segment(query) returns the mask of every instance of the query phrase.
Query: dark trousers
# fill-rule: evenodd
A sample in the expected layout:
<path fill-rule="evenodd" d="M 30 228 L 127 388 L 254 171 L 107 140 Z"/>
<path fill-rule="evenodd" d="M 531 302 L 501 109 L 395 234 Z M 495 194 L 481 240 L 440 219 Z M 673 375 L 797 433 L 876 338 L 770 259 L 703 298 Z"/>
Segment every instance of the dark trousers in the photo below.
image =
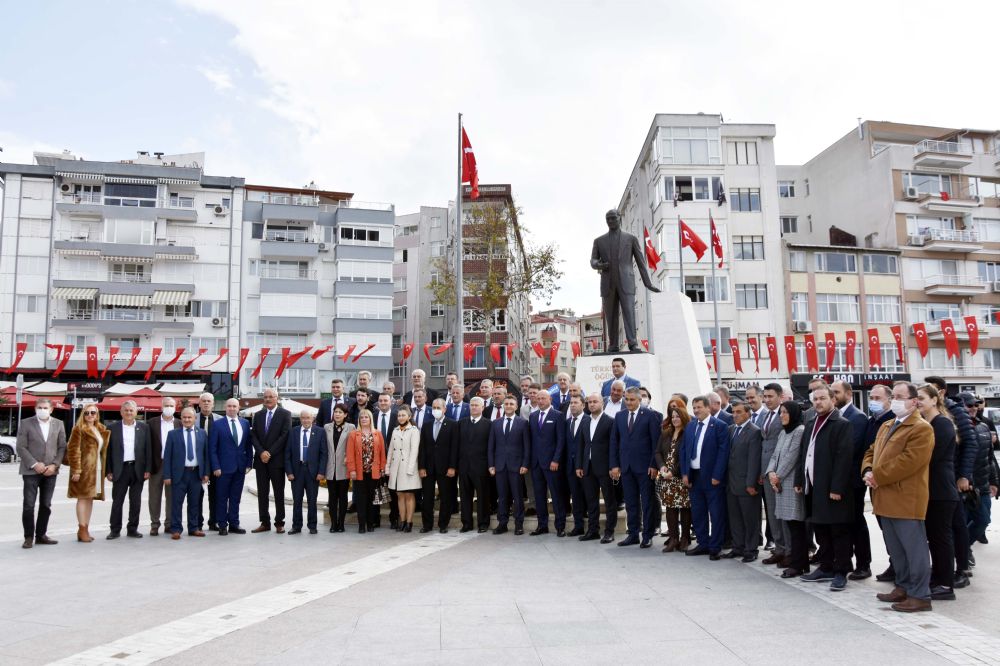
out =
<path fill-rule="evenodd" d="M 930 587 L 943 586 L 951 588 L 953 584 L 955 565 L 955 551 L 953 537 L 952 521 L 955 514 L 955 500 L 933 500 L 928 502 L 925 520 L 925 528 L 931 559 L 931 566 Z"/>
<path fill-rule="evenodd" d="M 327 479 L 328 499 L 328 508 L 332 525 L 335 528 L 343 528 L 345 522 L 348 505 L 347 497 L 350 480 L 333 480 Z"/>
<path fill-rule="evenodd" d="M 975 511 L 971 511 L 967 512 L 968 541 L 970 548 L 972 544 L 985 538 L 985 532 L 991 521 L 991 506 L 992 498 L 989 487 L 979 487 L 980 501 Z"/>
<path fill-rule="evenodd" d="M 547 494 L 551 496 L 555 518 L 555 530 L 561 530 L 565 528 L 566 518 L 566 512 L 559 489 L 561 475 L 559 471 L 553 472 L 547 466 L 543 468 L 537 465 L 533 465 L 531 472 L 539 528 L 547 528 L 549 519 L 547 503 Z"/>
<path fill-rule="evenodd" d="M 125 497 L 128 496 L 129 508 L 127 527 L 127 532 L 136 532 L 138 528 L 141 506 L 141 499 L 144 481 L 142 473 L 138 472 L 135 468 L 134 462 L 124 462 L 121 477 L 113 482 L 112 491 L 112 504 L 110 518 L 110 529 L 112 533 L 120 533 L 122 525 L 123 508 Z"/>
<path fill-rule="evenodd" d="M 475 496 L 476 505 L 477 527 L 487 527 L 490 522 L 490 500 L 489 487 L 491 478 L 487 470 L 482 472 L 462 473 L 460 477 L 461 493 L 460 504 L 462 528 L 473 528 L 473 504 Z"/>
<path fill-rule="evenodd" d="M 870 537 L 868 526 L 865 516 L 865 499 L 867 487 L 853 487 L 853 521 L 851 525 L 851 537 L 856 569 L 869 569 L 872 560 Z"/>
<path fill-rule="evenodd" d="M 959 571 L 966 571 L 970 570 L 969 563 L 970 543 L 964 502 L 958 501 L 956 504 L 952 521 L 953 541 L 956 563 L 956 569 Z"/>
<path fill-rule="evenodd" d="M 523 525 L 524 515 L 524 503 L 521 492 L 521 476 L 518 470 L 497 470 L 495 476 L 498 494 L 497 514 L 498 520 L 498 526 L 505 527 L 508 522 L 511 503 L 513 503 L 513 509 L 515 525 L 518 529 Z"/>
<path fill-rule="evenodd" d="M 310 474 L 306 463 L 299 462 L 293 464 L 292 495 L 292 523 L 293 529 L 301 529 L 303 525 L 302 510 L 303 494 L 307 503 L 307 519 L 306 526 L 311 530 L 317 528 L 317 505 L 319 482 L 314 475 Z"/>
<path fill-rule="evenodd" d="M 571 461 L 565 468 L 565 486 L 567 491 L 564 497 L 568 497 L 571 502 L 571 506 L 574 529 L 581 530 L 584 528 L 584 522 L 586 511 L 586 498 L 581 479 L 576 475 L 575 462 Z"/>
<path fill-rule="evenodd" d="M 185 468 L 181 478 L 172 480 L 171 507 L 171 524 L 170 529 L 174 534 L 183 532 L 182 517 L 183 504 L 186 498 L 188 504 L 187 509 L 188 531 L 193 534 L 198 528 L 198 522 L 201 511 L 200 500 L 203 493 L 203 488 L 197 467 Z"/>
<path fill-rule="evenodd" d="M 241 469 L 232 473 L 224 473 L 215 479 L 215 516 L 219 528 L 238 528 L 240 524 L 239 513 L 240 504 L 245 478 L 245 471 Z"/>
<path fill-rule="evenodd" d="M 51 502 L 56 485 L 57 475 L 47 476 L 32 473 L 23 476 L 23 493 L 22 520 L 25 539 L 46 535 L 48 523 L 51 513 Z M 38 504 L 37 522 L 34 512 L 36 499 Z"/>
<path fill-rule="evenodd" d="M 199 508 L 198 525 L 199 529 L 203 528 L 205 521 L 203 510 L 204 500 L 207 493 L 209 510 L 208 523 L 210 528 L 218 526 L 217 503 L 217 491 L 216 478 L 210 474 L 207 488 L 203 485 L 201 491 L 199 501 Z"/>
<path fill-rule="evenodd" d="M 259 518 L 262 525 L 271 526 L 270 509 L 269 505 L 271 493 L 269 489 L 273 489 L 275 508 L 275 525 L 283 527 L 285 520 L 285 507 L 284 503 L 285 475 L 283 467 L 273 459 L 268 463 L 257 460 L 255 470 L 258 491 L 258 498 Z"/>
<path fill-rule="evenodd" d="M 422 488 L 424 499 L 421 512 L 422 524 L 423 528 L 431 528 L 434 523 L 434 510 L 435 486 L 437 486 L 440 505 L 439 504 L 438 528 L 447 528 L 453 513 L 452 504 L 452 486 L 455 481 L 454 477 L 448 477 L 443 473 L 437 474 L 428 474 L 422 481 Z"/>
<path fill-rule="evenodd" d="M 374 484 L 382 480 L 374 480 L 370 471 L 364 472 L 362 477 L 352 482 L 353 493 L 352 498 L 356 508 L 359 527 L 373 527 L 375 518 L 378 513 L 379 507 L 373 506 L 372 501 L 374 489 Z"/>
<path fill-rule="evenodd" d="M 806 525 L 804 521 L 784 521 L 788 527 L 790 538 L 789 568 L 805 572 L 809 572 L 809 556 L 807 540 Z"/>
<path fill-rule="evenodd" d="M 621 479 L 626 507 L 627 529 L 629 537 L 638 537 L 641 523 L 642 531 L 642 540 L 647 541 L 652 539 L 653 535 L 652 515 L 653 483 L 648 474 L 646 469 L 639 471 L 633 470 L 621 472 Z"/>
<path fill-rule="evenodd" d="M 597 475 L 592 472 L 585 475 L 581 481 L 585 496 L 588 517 L 587 530 L 589 534 L 596 534 L 600 533 L 599 526 L 600 504 L 599 494 L 603 495 L 605 506 L 605 521 L 604 534 L 613 535 L 617 522 L 617 499 L 612 480 L 608 474 Z"/>
<path fill-rule="evenodd" d="M 619 318 L 623 320 L 626 339 L 630 347 L 637 346 L 635 322 L 635 296 L 625 292 L 624 288 L 618 286 L 612 282 L 607 296 L 602 296 L 602 301 L 605 323 L 605 329 L 608 333 L 609 342 L 608 351 L 619 351 Z M 617 271 L 618 267 L 612 267 L 611 271 Z"/>
<path fill-rule="evenodd" d="M 820 557 L 819 564 L 822 571 L 846 574 L 852 570 L 851 557 L 851 523 L 836 523 L 832 524 L 814 523 L 813 529 L 819 548 L 818 552 Z"/>
<path fill-rule="evenodd" d="M 713 486 L 710 481 L 709 475 L 704 475 L 704 480 L 699 470 L 690 470 L 689 479 L 692 485 L 689 491 L 692 521 L 699 548 L 708 548 L 710 552 L 717 553 L 721 551 L 726 531 L 726 510 L 725 489 L 723 485 Z"/>
<path fill-rule="evenodd" d="M 727 493 L 728 521 L 731 529 L 733 550 L 744 555 L 756 555 L 760 546 L 761 500 L 762 492 L 758 491 L 758 495 L 750 496 L 745 493 L 738 495 L 731 492 Z"/>

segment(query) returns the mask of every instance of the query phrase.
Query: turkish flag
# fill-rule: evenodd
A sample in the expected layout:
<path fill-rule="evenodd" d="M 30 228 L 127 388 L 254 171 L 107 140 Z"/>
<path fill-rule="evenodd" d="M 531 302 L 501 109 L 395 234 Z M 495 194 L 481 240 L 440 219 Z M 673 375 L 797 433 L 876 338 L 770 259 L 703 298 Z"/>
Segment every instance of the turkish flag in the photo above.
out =
<path fill-rule="evenodd" d="M 649 269 L 652 271 L 656 271 L 661 258 L 654 246 L 648 228 L 644 227 L 644 238 L 645 252 Z"/>
<path fill-rule="evenodd" d="M 462 129 L 462 174 L 461 178 L 463 183 L 470 183 L 471 189 L 470 198 L 475 201 L 479 196 L 479 180 L 477 164 L 474 152 L 464 127 Z"/>
<path fill-rule="evenodd" d="M 718 266 L 720 269 L 723 265 L 723 248 L 714 220 L 710 212 L 711 241 L 714 253 L 719 260 Z"/>
<path fill-rule="evenodd" d="M 739 347 L 737 338 L 730 338 L 728 342 L 733 356 L 733 361 L 735 372 L 743 373 Z"/>
<path fill-rule="evenodd" d="M 248 357 L 250 350 L 249 348 L 240 348 L 240 354 L 238 364 L 233 374 L 233 379 L 236 380 L 246 361 Z M 221 353 L 220 356 L 221 359 Z"/>
<path fill-rule="evenodd" d="M 539 358 L 544 359 L 545 355 L 544 348 L 540 342 L 531 342 L 531 348 Z"/>
<path fill-rule="evenodd" d="M 848 369 L 855 367 L 855 351 L 857 342 L 856 339 L 856 331 L 846 331 L 845 336 L 846 341 L 845 348 L 845 362 Z"/>
<path fill-rule="evenodd" d="M 648 353 L 649 351 L 649 340 L 647 339 L 643 339 L 639 341 L 643 346 Z"/>
<path fill-rule="evenodd" d="M 748 345 L 750 349 L 755 362 L 755 374 L 759 374 L 759 352 L 758 341 L 756 337 L 749 337 L 748 340 Z"/>
<path fill-rule="evenodd" d="M 357 346 L 358 345 L 350 345 L 346 351 L 343 355 L 339 357 L 342 362 L 346 363 L 350 357 L 353 353 Z"/>
<path fill-rule="evenodd" d="M 161 368 L 160 372 L 165 372 L 169 368 L 178 362 L 180 358 L 185 352 L 185 348 L 178 348 L 173 358 Z"/>
<path fill-rule="evenodd" d="M 951 319 L 941 319 L 940 324 L 944 339 L 947 358 L 957 357 L 960 355 L 957 336 L 953 323 Z"/>
<path fill-rule="evenodd" d="M 443 354 L 450 349 L 453 345 L 453 343 L 444 343 L 437 348 L 433 353 L 434 356 L 438 356 Z"/>
<path fill-rule="evenodd" d="M 431 343 L 427 343 L 423 345 L 423 350 L 424 354 L 428 361 L 429 362 L 431 361 L 430 356 L 430 348 L 432 345 Z"/>
<path fill-rule="evenodd" d="M 924 358 L 928 355 L 929 348 L 925 322 L 919 322 L 912 325 L 913 332 L 921 358 Z"/>
<path fill-rule="evenodd" d="M 766 336 L 766 344 L 770 361 L 770 371 L 778 371 L 779 365 L 777 350 L 777 341 L 775 336 Z"/>
<path fill-rule="evenodd" d="M 805 344 L 807 367 L 809 371 L 819 371 L 818 351 L 813 334 L 808 334 L 804 336 Z"/>
<path fill-rule="evenodd" d="M 368 352 L 376 347 L 376 343 L 369 343 L 364 350 L 355 355 L 351 360 L 351 364 L 357 362 L 360 357 L 364 355 Z"/>
<path fill-rule="evenodd" d="M 868 328 L 867 333 L 869 360 L 869 366 L 872 368 L 876 367 L 883 368 L 878 330 L 875 328 Z"/>
<path fill-rule="evenodd" d="M 784 342 L 787 366 L 790 373 L 798 371 L 795 345 L 795 337 L 792 335 L 786 335 L 784 338 Z"/>
<path fill-rule="evenodd" d="M 969 339 L 969 349 L 971 354 L 975 355 L 978 350 L 979 335 L 978 324 L 976 317 L 972 315 L 964 317 L 964 320 Z"/>
<path fill-rule="evenodd" d="M 473 343 L 463 343 L 463 357 L 466 364 L 468 364 L 472 362 L 475 356 L 476 347 L 477 345 Z"/>
<path fill-rule="evenodd" d="M 27 342 L 18 342 L 15 346 L 15 359 L 11 366 L 4 371 L 8 374 L 16 369 L 20 363 L 27 349 Z"/>
<path fill-rule="evenodd" d="M 591 339 L 590 342 L 592 349 L 596 351 L 598 348 L 598 341 L 595 339 Z"/>
<path fill-rule="evenodd" d="M 219 349 L 219 352 L 215 360 L 207 365 L 202 367 L 201 370 L 205 370 L 214 365 L 220 361 L 227 356 L 229 352 L 228 348 L 223 347 Z"/>
<path fill-rule="evenodd" d="M 117 355 L 120 350 L 120 347 L 109 347 L 109 359 L 100 375 L 100 378 L 103 379 L 106 375 L 111 366 L 117 358 Z"/>
<path fill-rule="evenodd" d="M 581 346 L 580 341 L 572 341 L 571 344 L 572 355 L 574 360 L 578 357 L 582 355 Z"/>
<path fill-rule="evenodd" d="M 130 359 L 126 366 L 114 373 L 114 376 L 119 376 L 123 374 L 127 371 L 133 366 L 141 352 L 141 347 L 134 347 L 131 351 Z"/>
<path fill-rule="evenodd" d="M 207 352 L 207 348 L 199 348 L 198 353 L 182 366 L 181 372 L 185 372 L 189 371 L 195 361 Z"/>
<path fill-rule="evenodd" d="M 713 361 L 715 369 L 718 370 L 719 368 L 717 341 L 714 339 L 710 339 L 712 351 Z"/>
<path fill-rule="evenodd" d="M 899 364 L 905 364 L 902 336 L 902 329 L 900 325 L 890 326 L 890 330 L 894 338 L 897 349 L 897 356 Z"/>
<path fill-rule="evenodd" d="M 826 362 L 825 369 L 828 373 L 832 368 L 833 363 L 836 353 L 836 347 L 835 334 L 832 332 L 826 332 L 825 336 Z"/>
<path fill-rule="evenodd" d="M 549 356 L 549 366 L 556 366 L 556 356 L 560 347 L 560 341 L 554 341 L 550 349 Z"/>
<path fill-rule="evenodd" d="M 679 231 L 682 241 L 681 243 L 682 247 L 690 247 L 696 256 L 698 262 L 704 256 L 707 246 L 701 238 L 696 234 L 681 220 L 679 220 Z"/>
<path fill-rule="evenodd" d="M 260 355 L 260 359 L 258 364 L 255 369 L 250 375 L 250 379 L 256 379 L 260 372 L 262 368 L 264 362 L 266 358 L 269 354 L 270 348 L 261 348 L 259 351 Z"/>
<path fill-rule="evenodd" d="M 74 349 L 74 345 L 64 345 L 60 351 L 61 357 L 57 366 L 52 376 L 54 378 L 58 377 L 67 364 Z"/>
<path fill-rule="evenodd" d="M 97 347 L 95 346 L 86 346 L 86 366 L 87 378 L 99 378 Z"/>
<path fill-rule="evenodd" d="M 319 358 L 334 349 L 334 345 L 328 345 L 322 348 L 318 348 L 312 352 L 311 357 L 314 361 Z"/>
<path fill-rule="evenodd" d="M 144 375 L 144 381 L 148 382 L 163 349 L 155 346 L 152 350 L 151 363 Z"/>
<path fill-rule="evenodd" d="M 501 363 L 500 343 L 490 343 L 490 354 L 495 364 L 498 365 Z"/>
<path fill-rule="evenodd" d="M 402 358 L 405 362 L 409 358 L 413 351 L 415 346 L 413 342 L 408 342 L 403 345 L 402 352 Z"/>
<path fill-rule="evenodd" d="M 284 371 L 292 367 L 306 354 L 312 349 L 312 346 L 307 346 L 301 351 L 291 355 L 289 346 L 282 348 L 282 357 L 274 376 L 275 379 L 280 378 Z"/>

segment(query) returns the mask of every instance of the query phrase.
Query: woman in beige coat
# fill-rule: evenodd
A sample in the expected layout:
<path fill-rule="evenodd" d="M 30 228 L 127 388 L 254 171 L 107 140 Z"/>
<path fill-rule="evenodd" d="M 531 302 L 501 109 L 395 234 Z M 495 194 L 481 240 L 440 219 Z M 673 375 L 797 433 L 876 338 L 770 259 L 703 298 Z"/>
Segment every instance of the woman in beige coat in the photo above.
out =
<path fill-rule="evenodd" d="M 399 425 L 392 433 L 386 465 L 389 477 L 389 488 L 397 491 L 400 516 L 400 531 L 412 532 L 412 518 L 415 508 L 415 496 L 414 491 L 421 488 L 421 480 L 418 473 L 418 455 L 420 443 L 420 432 L 411 422 L 411 412 L 409 406 L 405 405 L 398 408 L 397 417 Z"/>
<path fill-rule="evenodd" d="M 86 404 L 73 428 L 68 442 L 65 463 L 70 466 L 70 478 L 67 497 L 77 499 L 76 512 L 78 520 L 78 542 L 92 542 L 93 538 L 89 532 L 89 524 L 92 513 L 94 499 L 104 501 L 104 467 L 108 442 L 110 436 L 109 432 L 101 422 L 98 409 L 95 404 Z"/>
<path fill-rule="evenodd" d="M 355 430 L 355 426 L 348 422 L 349 410 L 343 403 L 338 403 L 333 410 L 333 421 L 324 425 L 328 449 L 327 469 L 325 474 L 328 492 L 328 507 L 331 523 L 330 532 L 345 532 L 344 527 L 348 504 L 348 490 L 350 482 L 346 464 L 346 456 L 350 433 Z"/>

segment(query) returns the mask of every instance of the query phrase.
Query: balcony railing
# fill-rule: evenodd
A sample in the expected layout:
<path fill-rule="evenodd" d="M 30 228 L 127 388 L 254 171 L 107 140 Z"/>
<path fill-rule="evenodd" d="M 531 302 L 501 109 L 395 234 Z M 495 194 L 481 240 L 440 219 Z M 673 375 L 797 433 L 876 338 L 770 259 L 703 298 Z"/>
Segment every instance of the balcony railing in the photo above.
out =
<path fill-rule="evenodd" d="M 936 275 L 925 278 L 925 287 L 938 286 L 979 286 L 984 284 L 983 279 L 977 276 L 949 275 Z"/>
<path fill-rule="evenodd" d="M 290 268 L 266 266 L 262 266 L 258 268 L 259 277 L 263 278 L 278 279 L 303 279 L 312 280 L 316 279 L 317 272 L 314 270 L 306 270 L 294 268 Z"/>
<path fill-rule="evenodd" d="M 195 209 L 194 197 L 173 197 L 168 199 L 162 198 L 157 200 L 157 207 L 171 209 Z"/>
<path fill-rule="evenodd" d="M 122 283 L 151 283 L 152 279 L 152 274 L 120 273 L 112 272 L 107 274 L 107 280 L 111 282 Z"/>
<path fill-rule="evenodd" d="M 264 240 L 268 241 L 289 242 L 314 242 L 308 231 L 302 230 L 266 230 L 264 236 Z"/>
<path fill-rule="evenodd" d="M 394 205 L 389 203 L 359 201 L 353 200 L 340 200 L 337 207 L 342 208 L 361 209 L 385 211 L 394 211 Z"/>
<path fill-rule="evenodd" d="M 970 150 L 958 142 L 933 140 L 928 139 L 920 142 L 914 145 L 914 154 L 918 155 L 922 153 L 929 152 L 962 155 L 970 154 Z"/>
<path fill-rule="evenodd" d="M 315 206 L 319 204 L 319 197 L 311 195 L 265 195 L 262 201 L 264 203 L 290 205 L 311 206 Z"/>
<path fill-rule="evenodd" d="M 59 319 L 82 320 L 92 320 L 96 318 L 96 310 L 92 308 L 69 308 L 65 309 L 57 309 L 53 314 L 54 318 Z"/>
<path fill-rule="evenodd" d="M 121 321 L 152 321 L 152 311 L 147 309 L 102 309 L 98 311 L 98 319 L 102 320 Z"/>
<path fill-rule="evenodd" d="M 930 228 L 922 230 L 922 234 L 930 241 L 945 241 L 954 242 L 979 243 L 979 235 L 977 231 L 973 230 L 961 230 L 939 229 Z"/>
<path fill-rule="evenodd" d="M 192 246 L 196 243 L 194 237 L 188 236 L 168 236 L 164 238 L 157 238 L 155 244 L 158 246 Z"/>
<path fill-rule="evenodd" d="M 81 192 L 78 193 L 63 193 L 61 196 L 63 203 L 90 204 L 103 205 L 103 193 Z"/>

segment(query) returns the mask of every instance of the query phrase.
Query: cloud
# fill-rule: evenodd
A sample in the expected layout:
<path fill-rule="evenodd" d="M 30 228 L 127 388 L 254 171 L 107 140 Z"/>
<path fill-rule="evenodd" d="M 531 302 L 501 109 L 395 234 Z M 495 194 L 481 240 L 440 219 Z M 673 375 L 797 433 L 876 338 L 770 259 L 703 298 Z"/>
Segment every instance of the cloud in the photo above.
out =
<path fill-rule="evenodd" d="M 230 90 L 234 87 L 230 73 L 224 69 L 220 68 L 214 68 L 200 65 L 197 69 L 213 86 L 217 92 L 224 92 Z"/>

